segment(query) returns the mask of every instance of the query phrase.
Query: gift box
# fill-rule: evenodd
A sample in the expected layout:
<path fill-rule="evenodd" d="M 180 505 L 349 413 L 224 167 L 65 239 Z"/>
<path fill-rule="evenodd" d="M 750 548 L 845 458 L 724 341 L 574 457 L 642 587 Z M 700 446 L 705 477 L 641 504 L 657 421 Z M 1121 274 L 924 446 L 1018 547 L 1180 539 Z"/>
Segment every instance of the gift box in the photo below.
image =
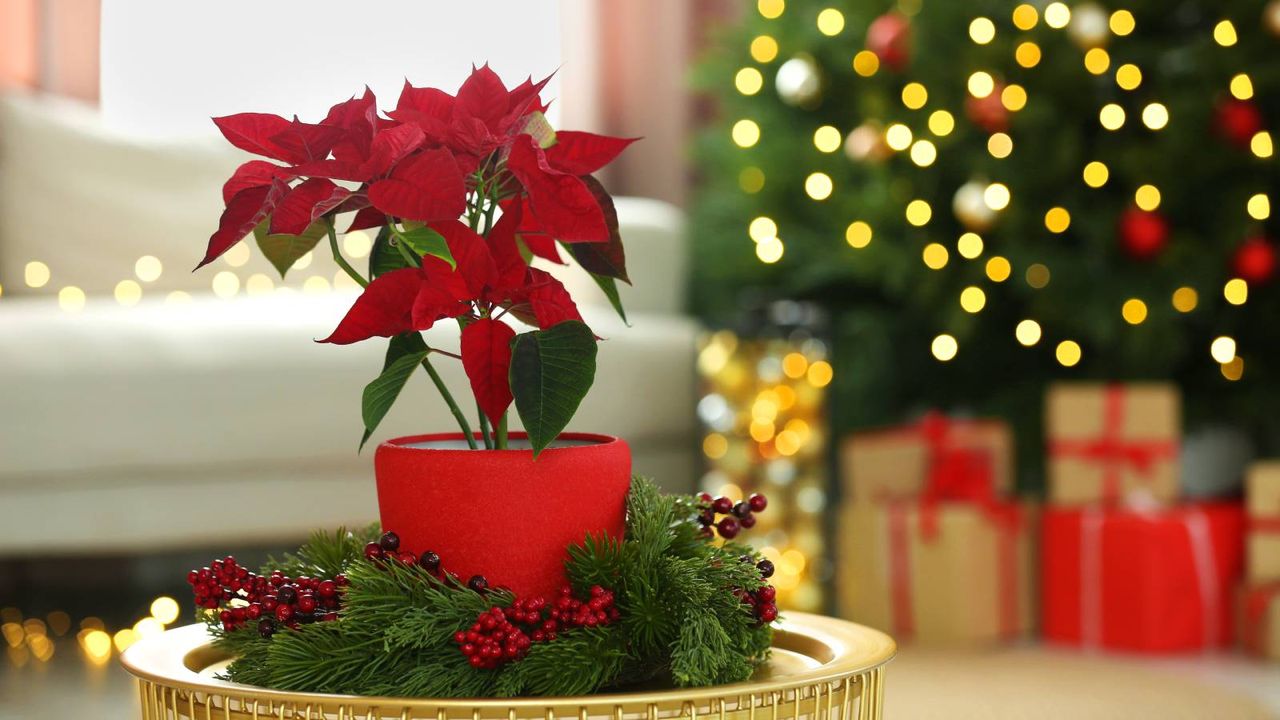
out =
<path fill-rule="evenodd" d="M 1013 449 L 1012 434 L 1007 424 L 998 420 L 953 419 L 938 413 L 930 413 L 911 425 L 877 431 L 856 433 L 849 436 L 842 448 L 842 466 L 845 494 L 857 504 L 889 498 L 913 498 L 927 494 L 936 499 L 981 501 L 1006 494 L 1012 486 Z"/>
<path fill-rule="evenodd" d="M 1280 461 L 1267 461 L 1253 464 L 1246 475 L 1246 508 L 1248 516 L 1247 555 L 1247 577 L 1250 584 L 1257 584 L 1280 580 Z"/>
<path fill-rule="evenodd" d="M 1239 599 L 1239 615 L 1241 647 L 1248 654 L 1280 661 L 1280 581 L 1259 585 L 1253 585 L 1242 588 Z"/>
<path fill-rule="evenodd" d="M 1042 635 L 1049 641 L 1095 648 L 1157 652 L 1183 651 L 1225 647 L 1233 637 L 1232 593 L 1243 569 L 1243 511 L 1239 504 L 1192 504 L 1149 511 L 1116 507 L 1046 508 L 1042 517 L 1041 558 Z"/>
<path fill-rule="evenodd" d="M 948 644 L 990 643 L 1026 635 L 1034 619 L 1032 604 L 1033 516 L 1029 509 L 1015 503 L 939 503 L 915 500 L 892 500 L 846 506 L 841 513 L 838 584 L 841 615 L 890 633 L 898 640 Z"/>
<path fill-rule="evenodd" d="M 1046 423 L 1049 502 L 1056 504 L 1113 503 L 1137 497 L 1154 499 L 1166 503 L 1174 501 L 1179 497 L 1179 459 L 1181 424 L 1180 394 L 1171 384 L 1114 384 L 1072 383 L 1051 385 L 1046 398 Z"/>

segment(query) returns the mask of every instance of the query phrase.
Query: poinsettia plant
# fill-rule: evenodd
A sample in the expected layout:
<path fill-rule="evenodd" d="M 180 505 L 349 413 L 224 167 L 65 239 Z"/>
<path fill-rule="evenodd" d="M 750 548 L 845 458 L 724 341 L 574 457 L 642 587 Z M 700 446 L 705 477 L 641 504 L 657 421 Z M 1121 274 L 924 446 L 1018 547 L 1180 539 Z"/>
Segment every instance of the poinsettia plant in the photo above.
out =
<path fill-rule="evenodd" d="M 333 106 L 321 123 L 310 123 L 269 114 L 245 113 L 213 119 L 234 146 L 277 162 L 253 159 L 241 165 L 222 188 L 226 207 L 200 266 L 207 265 L 252 232 L 261 251 L 282 275 L 326 236 L 335 261 L 364 290 L 324 343 L 348 344 L 378 337 L 390 339 L 382 372 L 366 387 L 363 395 L 364 445 L 417 367 L 422 365 L 448 406 L 471 447 L 506 448 L 508 412 L 513 403 L 537 454 L 565 428 L 594 379 L 596 340 L 564 286 L 548 272 L 529 265 L 534 256 L 563 265 L 562 249 L 590 274 L 625 321 L 615 282 L 629 282 L 612 199 L 592 174 L 610 162 L 634 140 L 550 128 L 540 94 L 547 81 L 526 81 L 510 90 L 487 65 L 473 71 L 454 96 L 438 89 L 404 85 L 395 109 L 380 115 L 372 91 Z M 461 360 L 475 398 L 480 427 L 477 434 L 431 362 L 436 356 Z M 350 214 L 344 232 L 377 230 L 365 276 L 343 256 L 337 239 L 338 216 Z M 455 320 L 462 329 L 458 353 L 428 346 L 420 333 L 445 319 Z M 533 329 L 518 333 L 505 319 L 513 318 Z"/>

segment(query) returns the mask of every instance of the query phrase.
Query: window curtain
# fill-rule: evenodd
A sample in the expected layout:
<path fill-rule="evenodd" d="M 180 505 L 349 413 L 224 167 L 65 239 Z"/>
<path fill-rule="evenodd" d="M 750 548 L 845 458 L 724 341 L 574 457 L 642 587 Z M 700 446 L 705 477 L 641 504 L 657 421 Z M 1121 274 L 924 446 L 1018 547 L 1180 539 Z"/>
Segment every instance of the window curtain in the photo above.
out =
<path fill-rule="evenodd" d="M 98 100 L 99 26 L 99 0 L 0 0 L 0 85 L 35 90 L 92 102 Z"/>

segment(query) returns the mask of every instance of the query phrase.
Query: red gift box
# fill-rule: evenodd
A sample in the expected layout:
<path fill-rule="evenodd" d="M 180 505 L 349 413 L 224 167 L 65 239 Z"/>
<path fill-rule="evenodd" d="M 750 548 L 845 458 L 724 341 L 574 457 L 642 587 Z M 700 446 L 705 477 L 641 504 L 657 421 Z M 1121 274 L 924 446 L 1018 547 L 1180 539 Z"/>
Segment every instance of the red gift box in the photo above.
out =
<path fill-rule="evenodd" d="M 1045 508 L 1041 549 L 1043 636 L 1051 642 L 1122 650 L 1166 652 L 1218 648 L 1231 644 L 1233 636 L 1233 588 L 1242 575 L 1244 515 L 1239 504 L 1205 503 L 1152 511 L 1123 508 Z"/>

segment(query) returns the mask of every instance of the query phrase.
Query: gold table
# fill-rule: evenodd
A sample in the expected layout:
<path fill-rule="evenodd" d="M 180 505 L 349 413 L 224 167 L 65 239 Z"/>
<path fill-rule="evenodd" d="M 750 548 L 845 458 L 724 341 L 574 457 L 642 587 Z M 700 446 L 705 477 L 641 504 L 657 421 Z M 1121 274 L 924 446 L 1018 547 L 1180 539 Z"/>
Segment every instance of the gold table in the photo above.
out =
<path fill-rule="evenodd" d="M 226 682 L 213 677 L 230 659 L 213 648 L 202 624 L 177 628 L 143 640 L 130 647 L 121 658 L 125 668 L 139 679 L 142 720 L 685 720 L 876 720 L 882 716 L 885 666 L 897 652 L 895 642 L 884 633 L 846 621 L 804 613 L 788 613 L 775 632 L 772 659 L 748 682 L 704 688 L 660 689 L 576 697 L 540 697 L 493 699 L 449 699 L 366 697 L 278 691 Z"/>

